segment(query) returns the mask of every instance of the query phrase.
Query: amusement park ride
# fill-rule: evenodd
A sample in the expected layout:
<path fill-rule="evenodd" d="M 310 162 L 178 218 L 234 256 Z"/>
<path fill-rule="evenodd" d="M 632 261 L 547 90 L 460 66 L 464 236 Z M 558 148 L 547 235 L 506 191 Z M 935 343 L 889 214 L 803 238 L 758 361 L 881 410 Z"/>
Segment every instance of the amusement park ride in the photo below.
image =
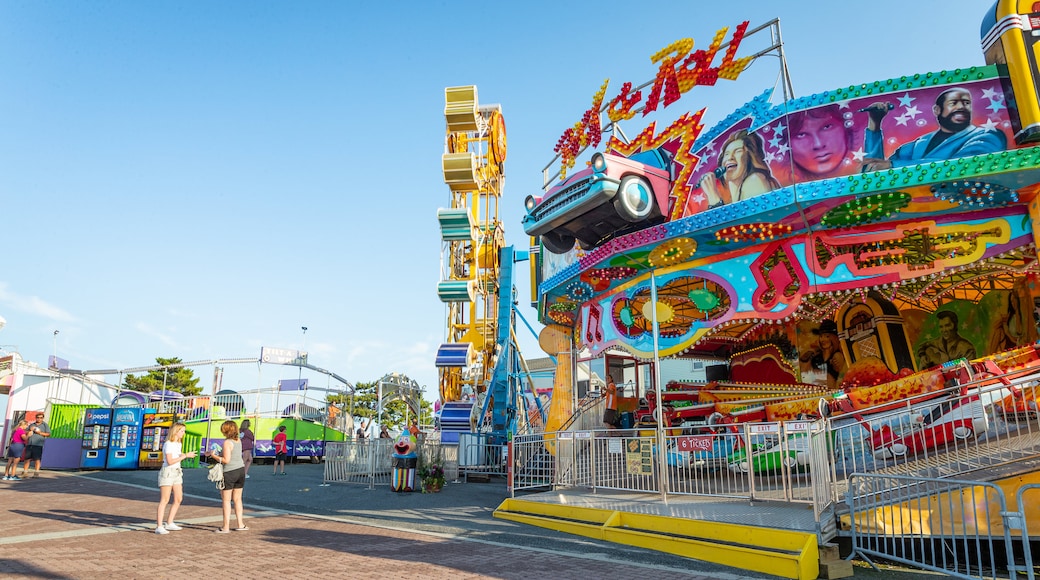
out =
<path fill-rule="evenodd" d="M 819 539 L 840 497 L 855 500 L 851 480 L 899 474 L 908 481 L 962 475 L 1015 494 L 1036 486 L 1035 454 L 1040 347 L 1040 194 L 1040 2 L 997 0 L 984 16 L 980 35 L 986 65 L 872 80 L 798 98 L 791 88 L 777 20 L 752 29 L 747 22 L 719 30 L 706 48 L 693 50 L 693 39 L 677 40 L 649 57 L 657 71 L 647 83 L 602 84 L 577 122 L 562 132 L 543 174 L 543 192 L 525 197 L 524 231 L 532 237 L 537 306 L 546 350 L 597 359 L 617 386 L 635 380 L 635 424 L 604 435 L 589 434 L 562 437 L 566 424 L 553 421 L 557 391 L 545 427 L 544 448 L 553 455 L 553 441 L 571 440 L 572 485 L 693 495 L 739 494 L 765 480 L 788 492 L 795 477 L 827 484 L 813 500 Z M 767 89 L 709 128 L 701 124 L 705 112 L 668 112 L 666 128 L 648 116 L 676 106 L 695 87 L 735 80 L 764 55 L 779 64 L 779 88 Z M 922 533 L 920 523 L 885 521 L 884 510 L 916 509 L 908 504 L 862 511 L 841 525 L 905 537 Z M 664 379 L 663 359 L 690 359 L 726 371 L 709 377 Z M 646 451 L 613 463 L 609 443 L 646 440 Z M 558 366 L 554 387 L 569 399 L 573 381 L 567 364 Z M 1036 538 L 1035 502 L 1026 508 L 1029 537 Z M 741 483 L 725 492 L 701 491 L 729 478 Z M 640 471 L 634 461 L 651 455 L 657 466 Z M 532 519 L 527 522 L 561 530 L 570 525 Z M 933 520 L 927 536 L 947 533 Z M 607 445 L 586 442 L 602 435 Z"/>
<path fill-rule="evenodd" d="M 707 48 L 694 51 L 692 39 L 678 40 L 652 56 L 657 74 L 639 87 L 628 81 L 608 94 L 609 80 L 596 93 L 580 121 L 562 133 L 545 173 L 544 194 L 526 197 L 523 229 L 536 240 L 531 252 L 539 318 L 547 327 L 541 342 L 552 354 L 587 351 L 594 357 L 631 360 L 647 369 L 635 396 L 646 402 L 635 418 L 655 423 L 660 391 L 664 426 L 817 417 L 936 391 L 950 377 L 939 365 L 962 359 L 1003 372 L 1037 364 L 1035 311 L 1040 312 L 1037 247 L 1040 230 L 1040 121 L 1032 31 L 1040 19 L 1003 0 L 987 13 L 981 35 L 987 65 L 876 80 L 803 97 L 793 97 L 776 20 L 751 30 L 747 22 L 719 30 Z M 505 129 L 499 106 L 479 106 L 475 87 L 452 87 L 445 90 L 446 152 L 441 160 L 451 207 L 437 211 L 442 233 L 442 278 L 437 292 L 447 307 L 446 340 L 437 353 L 445 430 L 481 430 L 502 438 L 514 432 L 521 392 L 513 329 L 513 265 L 527 256 L 506 246 L 497 210 L 502 196 Z M 629 139 L 620 126 L 675 105 L 691 88 L 736 80 L 751 63 L 764 55 L 779 56 L 782 101 L 776 105 L 770 88 L 709 129 L 700 124 L 705 110 L 681 114 L 662 131 L 651 121 Z M 709 385 L 658 384 L 660 357 L 725 360 L 727 380 Z M 876 434 L 880 455 L 905 446 L 941 445 L 943 430 L 934 429 L 931 437 Z M 979 422 L 972 409 L 946 409 L 951 415 L 937 425 Z M 740 56 L 746 38 L 768 34 L 771 44 L 749 56 Z M 1016 405 L 1035 410 L 1035 401 L 1017 401 Z M 577 159 L 600 146 L 581 167 Z"/>
<path fill-rule="evenodd" d="M 514 263 L 527 259 L 527 254 L 506 246 L 504 226 L 499 219 L 499 206 L 503 192 L 506 151 L 505 125 L 500 105 L 479 105 L 476 86 L 461 86 L 445 88 L 446 139 L 442 164 L 444 179 L 450 191 L 450 207 L 438 210 L 442 241 L 442 278 L 437 287 L 438 296 L 446 305 L 446 342 L 439 347 L 435 364 L 440 370 L 439 387 L 442 406 L 440 418 L 441 441 L 456 442 L 461 432 L 477 431 L 489 435 L 491 443 L 503 443 L 517 429 L 518 403 L 522 397 L 521 360 L 514 330 Z"/>
<path fill-rule="evenodd" d="M 808 354 L 824 321 L 836 323 L 842 377 L 869 387 L 892 375 L 922 372 L 944 361 L 924 357 L 925 343 L 936 341 L 939 311 L 960 315 L 960 331 L 979 357 L 1030 344 L 1037 335 L 1032 313 L 1037 292 L 1037 182 L 1040 177 L 1040 115 L 1034 82 L 1033 37 L 991 13 L 983 33 L 987 65 L 880 80 L 772 104 L 770 89 L 706 131 L 700 122 L 704 111 L 684 114 L 662 131 L 652 122 L 629 141 L 618 125 L 676 104 L 692 87 L 735 79 L 759 55 L 739 57 L 744 37 L 770 30 L 775 22 L 752 31 L 742 22 L 723 43 L 728 29 L 721 29 L 707 49 L 692 51 L 692 41 L 677 41 L 653 57 L 659 68 L 654 79 L 636 88 L 629 82 L 609 95 L 605 84 L 580 122 L 563 133 L 557 145 L 558 182 L 547 181 L 545 195 L 526 198 L 525 232 L 540 237 L 538 308 L 541 322 L 560 326 L 595 355 L 620 350 L 642 359 L 669 356 L 730 359 L 745 349 L 787 343 Z M 789 384 L 802 383 L 798 355 L 778 348 L 768 361 L 787 370 Z M 570 174 L 582 152 L 603 144 L 584 168 Z M 1029 23 L 1028 16 L 1009 15 L 1012 22 Z"/>
<path fill-rule="evenodd" d="M 981 31 L 986 65 L 878 80 L 797 98 L 790 87 L 777 20 L 751 30 L 747 22 L 720 30 L 707 48 L 694 51 L 692 39 L 678 40 L 652 56 L 657 74 L 644 84 L 602 85 L 578 123 L 562 132 L 545 173 L 544 193 L 526 197 L 523 229 L 537 241 L 532 251 L 539 319 L 556 333 L 555 351 L 587 352 L 610 361 L 631 360 L 648 368 L 636 394 L 645 404 L 635 412 L 637 425 L 662 421 L 665 428 L 834 416 L 937 395 L 965 369 L 994 375 L 1040 364 L 1035 347 L 1040 296 L 1037 244 L 1040 233 L 1040 120 L 1034 28 L 1040 28 L 1040 15 L 1018 11 L 1018 3 L 1001 0 L 986 14 Z M 455 89 L 448 89 L 448 151 L 443 162 L 453 201 L 441 221 L 468 206 L 463 192 L 482 191 L 471 199 L 490 199 L 496 190 L 494 111 L 464 115 L 468 126 L 453 125 Z M 681 114 L 664 130 L 647 121 L 631 140 L 620 127 L 677 104 L 691 88 L 736 80 L 749 65 L 767 53 L 781 63 L 781 103 L 768 89 L 709 129 L 700 124 L 705 110 Z M 988 415 L 977 400 L 959 406 L 939 405 L 913 429 L 871 433 L 877 458 L 892 457 L 983 433 Z M 464 284 L 481 283 L 480 242 L 450 242 L 445 228 L 446 275 L 441 294 L 471 300 L 470 313 L 480 309 L 479 293 Z M 728 376 L 710 384 L 658 383 L 661 357 L 725 360 Z M 485 361 L 496 361 L 481 315 L 468 319 L 454 301 L 449 318 L 450 343 L 441 347 L 471 356 L 468 345 L 475 345 Z M 458 367 L 442 369 L 442 396 L 455 401 L 466 371 Z M 461 130 L 486 136 L 490 153 L 483 157 L 459 150 Z M 1017 394 L 1000 405 L 1036 415 L 1036 402 Z M 746 38 L 769 35 L 770 46 L 741 57 Z M 472 385 L 490 380 L 469 374 Z"/>

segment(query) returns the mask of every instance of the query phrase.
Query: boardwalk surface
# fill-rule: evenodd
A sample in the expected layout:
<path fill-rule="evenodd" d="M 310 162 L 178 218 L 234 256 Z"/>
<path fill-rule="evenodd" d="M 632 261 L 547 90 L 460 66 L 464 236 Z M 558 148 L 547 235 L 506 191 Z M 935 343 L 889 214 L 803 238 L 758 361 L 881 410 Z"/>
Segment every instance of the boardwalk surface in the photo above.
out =
<path fill-rule="evenodd" d="M 43 472 L 39 478 L 0 484 L 0 577 L 58 579 L 199 577 L 215 573 L 247 578 L 495 578 L 538 579 L 637 578 L 641 577 L 732 580 L 771 577 L 650 551 L 592 540 L 491 518 L 491 513 L 507 494 L 502 484 L 449 484 L 441 494 L 398 494 L 390 490 L 341 485 L 321 486 L 321 465 L 290 465 L 286 476 L 272 476 L 269 466 L 254 466 L 244 494 L 249 531 L 215 534 L 221 519 L 217 493 L 201 469 L 185 470 L 186 496 L 177 520 L 185 529 L 165 535 L 153 534 L 157 498 L 156 471 L 104 472 Z M 920 574 L 889 570 L 882 575 L 873 570 L 857 568 L 856 578 L 911 578 Z"/>

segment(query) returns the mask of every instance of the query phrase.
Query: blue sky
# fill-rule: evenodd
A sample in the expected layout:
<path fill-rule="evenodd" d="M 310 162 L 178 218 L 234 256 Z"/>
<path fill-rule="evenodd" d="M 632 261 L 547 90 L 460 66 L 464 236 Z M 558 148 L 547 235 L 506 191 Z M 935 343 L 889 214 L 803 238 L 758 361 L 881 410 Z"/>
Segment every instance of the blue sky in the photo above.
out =
<path fill-rule="evenodd" d="M 390 372 L 405 373 L 436 397 L 435 351 L 444 338 L 445 310 L 436 295 L 441 252 L 435 211 L 450 201 L 440 168 L 444 134 L 443 88 L 475 83 L 482 103 L 501 103 L 508 130 L 507 177 L 501 213 L 508 244 L 524 250 L 529 242 L 520 225 L 523 198 L 541 187 L 541 173 L 561 132 L 578 121 L 604 79 L 611 78 L 608 98 L 627 80 L 639 85 L 654 76 L 650 55 L 686 36 L 704 49 L 718 29 L 750 19 L 752 28 L 778 16 L 795 96 L 921 72 L 983 65 L 978 28 L 989 1 L 842 2 L 800 1 L 601 3 L 530 2 L 28 2 L 5 0 L 0 3 L 0 211 L 3 230 L 0 276 L 0 345 L 44 366 L 56 343 L 57 354 L 77 369 L 126 368 L 151 364 L 158 356 L 196 360 L 259 356 L 261 346 L 307 349 L 311 362 L 356 382 L 372 381 Z M 738 81 L 694 89 L 664 112 L 657 123 L 706 106 L 706 128 L 777 82 L 777 58 L 760 58 Z M 224 388 L 253 389 L 296 377 L 296 368 L 265 366 L 259 378 L 255 367 L 233 366 L 225 370 Z M 525 266 L 518 282 L 522 314 L 535 324 Z M 526 358 L 544 357 L 527 329 L 518 330 Z M 196 370 L 208 382 L 210 366 Z M 643 126 L 626 125 L 629 136 Z"/>

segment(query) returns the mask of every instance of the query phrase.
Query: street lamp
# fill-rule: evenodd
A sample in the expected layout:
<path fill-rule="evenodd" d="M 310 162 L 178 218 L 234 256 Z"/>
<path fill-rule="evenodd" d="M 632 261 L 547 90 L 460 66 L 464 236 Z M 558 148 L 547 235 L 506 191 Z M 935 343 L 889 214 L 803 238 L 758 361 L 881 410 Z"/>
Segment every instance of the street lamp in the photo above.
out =
<path fill-rule="evenodd" d="M 56 343 L 57 335 L 59 334 L 59 330 L 53 330 L 53 351 L 52 366 L 57 367 L 56 347 Z"/>

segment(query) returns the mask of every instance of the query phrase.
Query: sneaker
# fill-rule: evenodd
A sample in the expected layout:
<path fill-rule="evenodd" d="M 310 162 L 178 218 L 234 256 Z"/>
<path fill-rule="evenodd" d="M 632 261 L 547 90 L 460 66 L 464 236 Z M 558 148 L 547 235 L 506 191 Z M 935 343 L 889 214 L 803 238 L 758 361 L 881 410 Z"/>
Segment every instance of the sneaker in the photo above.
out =
<path fill-rule="evenodd" d="M 162 526 L 159 526 L 155 528 L 155 533 L 158 534 L 162 535 L 167 534 L 169 533 L 166 528 Z"/>
<path fill-rule="evenodd" d="M 5 481 L 9 480 L 9 477 L 8 476 L 4 476 L 3 475 L 2 480 Z"/>
<path fill-rule="evenodd" d="M 179 526 L 172 522 L 169 522 L 164 526 L 165 530 L 172 531 L 179 531 L 183 529 L 183 528 Z"/>
<path fill-rule="evenodd" d="M 249 479 L 250 477 L 247 473 L 245 476 L 245 479 Z"/>
<path fill-rule="evenodd" d="M 8 478 L 11 481 L 19 481 L 22 479 L 16 476 L 12 476 Z"/>

